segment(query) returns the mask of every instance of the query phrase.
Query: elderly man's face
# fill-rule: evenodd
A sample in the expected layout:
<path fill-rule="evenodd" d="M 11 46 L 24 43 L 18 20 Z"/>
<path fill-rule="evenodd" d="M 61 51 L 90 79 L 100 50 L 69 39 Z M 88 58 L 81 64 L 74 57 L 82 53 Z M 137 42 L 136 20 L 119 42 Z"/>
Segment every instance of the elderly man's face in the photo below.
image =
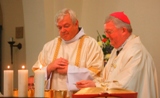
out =
<path fill-rule="evenodd" d="M 71 40 L 73 37 L 74 39 L 74 37 L 78 32 L 78 20 L 74 25 L 71 19 L 69 14 L 67 15 L 65 15 L 63 19 L 59 21 L 58 22 L 57 27 L 58 27 L 61 38 L 67 41 Z"/>
<path fill-rule="evenodd" d="M 111 45 L 115 48 L 119 48 L 122 44 L 124 40 L 123 39 L 123 29 L 121 28 L 116 28 L 115 24 L 111 21 L 109 22 L 104 24 L 104 29 L 105 31 L 104 32 L 106 35 L 110 40 Z"/>
<path fill-rule="evenodd" d="M 29 77 L 28 80 L 28 89 L 34 89 L 34 77 Z"/>

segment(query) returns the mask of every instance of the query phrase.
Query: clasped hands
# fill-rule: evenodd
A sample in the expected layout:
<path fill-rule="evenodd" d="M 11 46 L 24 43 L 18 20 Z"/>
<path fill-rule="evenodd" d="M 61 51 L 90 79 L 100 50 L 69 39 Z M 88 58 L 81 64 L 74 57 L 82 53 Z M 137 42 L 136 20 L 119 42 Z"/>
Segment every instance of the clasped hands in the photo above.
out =
<path fill-rule="evenodd" d="M 50 72 L 55 71 L 59 73 L 60 74 L 67 74 L 68 68 L 68 60 L 63 58 L 59 58 L 55 60 L 48 65 L 47 70 L 49 74 Z"/>
<path fill-rule="evenodd" d="M 55 60 L 48 65 L 47 69 L 47 73 L 49 74 L 54 71 L 58 72 L 60 74 L 67 74 L 68 68 L 68 60 L 63 58 L 59 58 Z M 95 82 L 94 82 L 91 80 L 82 80 L 76 83 L 77 88 L 81 89 L 87 87 L 95 87 Z"/>

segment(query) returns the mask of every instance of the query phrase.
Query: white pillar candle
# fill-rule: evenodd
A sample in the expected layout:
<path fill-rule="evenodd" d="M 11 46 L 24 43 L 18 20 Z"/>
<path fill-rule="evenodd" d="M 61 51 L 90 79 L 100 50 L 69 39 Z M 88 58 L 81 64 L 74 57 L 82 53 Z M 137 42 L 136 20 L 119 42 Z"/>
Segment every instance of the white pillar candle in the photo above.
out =
<path fill-rule="evenodd" d="M 24 66 L 22 66 L 22 70 L 18 70 L 18 96 L 21 97 L 28 97 L 28 70 L 23 69 L 26 67 Z"/>
<path fill-rule="evenodd" d="M 36 70 L 35 73 L 35 80 L 34 78 L 35 84 L 35 93 L 34 97 L 44 97 L 44 90 L 45 76 L 45 71 L 40 69 L 41 70 Z"/>
<path fill-rule="evenodd" d="M 13 95 L 13 70 L 9 70 L 10 66 L 8 66 L 8 70 L 4 70 L 4 96 L 6 96 L 9 97 L 7 96 L 12 97 Z"/>

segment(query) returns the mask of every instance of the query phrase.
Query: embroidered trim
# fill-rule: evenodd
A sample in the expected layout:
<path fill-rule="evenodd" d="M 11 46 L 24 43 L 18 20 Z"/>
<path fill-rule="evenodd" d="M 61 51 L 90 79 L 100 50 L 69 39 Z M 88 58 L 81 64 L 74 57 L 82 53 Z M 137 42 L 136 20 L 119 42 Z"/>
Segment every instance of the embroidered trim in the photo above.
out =
<path fill-rule="evenodd" d="M 77 53 L 76 58 L 75 65 L 78 66 L 79 66 L 80 59 L 81 55 L 81 52 L 84 40 L 87 36 L 85 35 L 81 37 L 80 40 Z"/>
<path fill-rule="evenodd" d="M 55 52 L 53 57 L 53 61 L 57 58 L 60 47 L 62 40 L 59 36 L 58 40 Z"/>

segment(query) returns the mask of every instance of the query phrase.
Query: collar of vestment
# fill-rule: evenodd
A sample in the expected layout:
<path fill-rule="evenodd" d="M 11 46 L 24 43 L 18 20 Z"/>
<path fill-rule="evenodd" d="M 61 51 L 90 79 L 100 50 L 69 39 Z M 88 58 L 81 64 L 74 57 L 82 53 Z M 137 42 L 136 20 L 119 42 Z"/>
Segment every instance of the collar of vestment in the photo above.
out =
<path fill-rule="evenodd" d="M 66 41 L 62 39 L 64 43 L 65 42 L 67 44 L 71 43 L 77 40 L 84 35 L 85 35 L 84 31 L 82 27 L 79 27 L 79 31 L 77 35 L 75 37 L 68 41 Z"/>

